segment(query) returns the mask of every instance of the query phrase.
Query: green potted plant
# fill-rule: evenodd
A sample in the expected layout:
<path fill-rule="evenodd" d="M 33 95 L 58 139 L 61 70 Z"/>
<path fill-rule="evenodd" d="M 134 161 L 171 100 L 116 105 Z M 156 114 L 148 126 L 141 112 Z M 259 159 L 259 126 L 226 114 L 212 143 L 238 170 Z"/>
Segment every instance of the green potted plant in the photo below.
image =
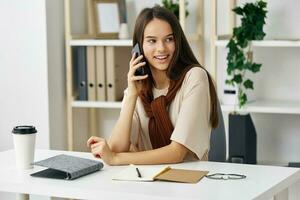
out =
<path fill-rule="evenodd" d="M 254 73 L 260 72 L 261 64 L 253 62 L 252 55 L 252 48 L 251 44 L 252 40 L 263 40 L 264 36 L 266 35 L 263 30 L 263 27 L 265 23 L 266 15 L 267 11 L 266 10 L 267 3 L 261 0 L 254 3 L 247 3 L 242 7 L 237 7 L 232 10 L 239 16 L 241 16 L 241 25 L 233 29 L 233 34 L 226 47 L 229 49 L 227 56 L 227 73 L 230 78 L 226 80 L 226 84 L 233 85 L 231 86 L 237 87 L 237 95 L 238 103 L 240 108 L 246 104 L 247 100 L 247 95 L 245 90 L 254 89 L 253 83 L 250 79 L 245 76 L 247 71 Z"/>
<path fill-rule="evenodd" d="M 164 7 L 169 10 L 176 15 L 177 19 L 179 19 L 179 0 L 174 1 L 172 0 L 162 0 L 163 7 Z M 190 13 L 186 10 L 185 16 L 187 17 L 189 14 Z M 185 2 L 185 5 L 189 4 L 187 3 L 189 2 Z"/>
<path fill-rule="evenodd" d="M 261 0 L 254 3 L 247 3 L 241 7 L 235 7 L 233 10 L 237 15 L 241 17 L 241 25 L 233 29 L 233 34 L 226 47 L 229 49 L 227 56 L 227 70 L 228 78 L 225 82 L 237 89 L 237 97 L 239 108 L 242 108 L 247 102 L 247 97 L 246 90 L 250 89 L 254 89 L 253 81 L 246 77 L 247 72 L 257 73 L 260 69 L 262 64 L 253 62 L 252 53 L 252 46 L 251 44 L 252 40 L 262 40 L 266 34 L 264 33 L 263 28 L 265 22 L 267 10 L 266 9 L 267 3 Z M 234 162 L 239 162 L 243 163 L 256 164 L 256 132 L 250 114 L 238 114 L 235 108 L 235 112 L 229 115 L 229 161 Z"/>

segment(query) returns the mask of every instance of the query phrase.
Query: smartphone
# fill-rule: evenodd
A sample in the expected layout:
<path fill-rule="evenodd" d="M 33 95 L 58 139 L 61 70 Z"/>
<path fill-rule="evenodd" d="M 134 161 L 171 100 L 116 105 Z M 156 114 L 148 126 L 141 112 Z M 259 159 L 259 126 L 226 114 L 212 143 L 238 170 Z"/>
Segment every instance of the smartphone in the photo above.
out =
<path fill-rule="evenodd" d="M 148 74 L 148 69 L 146 65 L 148 64 L 145 65 L 140 67 L 136 70 L 134 75 L 137 76 L 142 76 Z M 135 58 L 140 57 L 138 56 L 142 55 L 140 48 L 139 42 L 138 44 L 137 42 L 133 48 L 131 53 L 133 54 L 134 53 L 136 54 Z M 143 58 L 141 62 L 145 61 L 144 60 Z"/>

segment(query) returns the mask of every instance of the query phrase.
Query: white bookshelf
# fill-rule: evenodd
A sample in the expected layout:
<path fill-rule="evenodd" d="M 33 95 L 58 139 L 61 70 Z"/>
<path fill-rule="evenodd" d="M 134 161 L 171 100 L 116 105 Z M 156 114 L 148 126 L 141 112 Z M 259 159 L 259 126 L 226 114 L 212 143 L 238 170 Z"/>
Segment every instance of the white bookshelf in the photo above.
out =
<path fill-rule="evenodd" d="M 72 107 L 75 108 L 101 108 L 116 109 L 120 109 L 121 107 L 121 102 L 112 102 L 96 101 L 73 101 L 71 104 Z"/>
<path fill-rule="evenodd" d="M 260 113 L 267 113 L 288 114 L 300 114 L 300 101 L 280 100 L 255 100 L 257 101 L 250 102 L 245 105 L 246 106 L 241 109 L 237 109 L 238 112 Z M 232 105 L 226 105 L 222 104 L 221 107 L 223 112 L 233 112 L 234 110 L 234 106 Z"/>
<path fill-rule="evenodd" d="M 252 43 L 253 47 L 300 47 L 300 40 L 264 40 L 260 41 L 253 41 Z M 216 46 L 221 47 L 225 47 L 227 44 L 229 40 L 216 40 L 215 43 Z"/>

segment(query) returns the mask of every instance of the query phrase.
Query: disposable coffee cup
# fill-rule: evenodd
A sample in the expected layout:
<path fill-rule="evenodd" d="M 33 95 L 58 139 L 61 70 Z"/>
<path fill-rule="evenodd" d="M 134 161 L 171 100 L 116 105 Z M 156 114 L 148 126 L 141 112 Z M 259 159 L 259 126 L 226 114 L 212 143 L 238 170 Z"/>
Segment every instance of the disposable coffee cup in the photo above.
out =
<path fill-rule="evenodd" d="M 16 167 L 19 169 L 27 169 L 34 168 L 32 164 L 34 160 L 35 144 L 35 139 L 37 131 L 35 127 L 33 126 L 15 126 L 12 132 L 13 134 L 14 147 L 15 151 Z"/>

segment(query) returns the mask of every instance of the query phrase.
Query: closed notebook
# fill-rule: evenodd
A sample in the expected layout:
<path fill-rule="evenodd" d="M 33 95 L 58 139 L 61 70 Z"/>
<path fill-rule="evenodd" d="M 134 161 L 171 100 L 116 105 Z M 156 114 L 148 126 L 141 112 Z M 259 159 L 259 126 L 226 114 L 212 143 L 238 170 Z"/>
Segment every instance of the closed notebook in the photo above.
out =
<path fill-rule="evenodd" d="M 46 167 L 49 168 L 32 174 L 30 176 L 60 179 L 72 180 L 91 173 L 98 171 L 103 168 L 103 163 L 101 162 L 83 158 L 67 155 L 62 154 L 47 159 L 32 163 L 35 165 Z"/>
<path fill-rule="evenodd" d="M 167 166 L 143 166 L 131 165 L 121 171 L 111 178 L 114 180 L 131 181 L 153 181 L 157 180 L 164 181 L 178 182 L 185 183 L 196 183 L 200 181 L 207 173 L 208 175 L 208 171 L 193 170 L 181 169 L 172 169 L 171 167 Z M 140 176 L 140 178 L 138 174 L 137 169 L 139 170 Z"/>

